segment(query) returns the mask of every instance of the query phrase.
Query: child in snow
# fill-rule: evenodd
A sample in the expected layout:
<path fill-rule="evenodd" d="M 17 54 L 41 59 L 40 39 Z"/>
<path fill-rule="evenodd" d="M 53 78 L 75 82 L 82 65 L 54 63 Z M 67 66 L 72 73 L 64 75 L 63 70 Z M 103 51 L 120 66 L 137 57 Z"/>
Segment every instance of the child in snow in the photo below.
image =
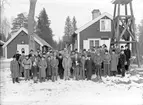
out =
<path fill-rule="evenodd" d="M 26 55 L 26 58 L 22 61 L 22 65 L 24 68 L 24 74 L 25 80 L 30 80 L 30 74 L 29 73 L 32 66 L 32 63 L 28 55 Z"/>
<path fill-rule="evenodd" d="M 40 82 L 41 82 L 45 81 L 46 73 L 47 63 L 45 59 L 45 56 L 43 55 L 39 63 L 39 68 Z"/>
<path fill-rule="evenodd" d="M 10 64 L 10 67 L 12 79 L 13 83 L 17 82 L 18 84 L 19 82 L 18 78 L 19 76 L 19 65 L 17 59 L 16 61 L 16 56 L 14 54 L 13 59 Z"/>

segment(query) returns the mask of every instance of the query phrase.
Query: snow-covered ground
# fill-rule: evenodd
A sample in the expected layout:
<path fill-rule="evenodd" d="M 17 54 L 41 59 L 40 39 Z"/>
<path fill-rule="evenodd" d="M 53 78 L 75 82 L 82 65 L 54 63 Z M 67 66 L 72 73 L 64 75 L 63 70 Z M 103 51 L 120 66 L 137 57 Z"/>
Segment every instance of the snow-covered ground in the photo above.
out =
<path fill-rule="evenodd" d="M 47 82 L 34 84 L 32 80 L 27 82 L 23 81 L 22 81 L 18 84 L 12 84 L 12 82 L 10 76 L 10 72 L 8 68 L 4 69 L 1 69 L 1 85 L 0 83 L 1 91 L 1 105 L 143 105 L 143 66 L 142 68 L 138 68 L 134 67 L 126 76 L 125 78 L 121 78 L 120 76 L 114 77 L 112 77 L 102 78 L 103 82 L 96 82 L 95 83 L 96 79 L 93 79 L 93 81 L 80 81 L 68 80 L 70 81 L 58 80 L 59 81 L 52 83 L 54 82 L 49 81 Z"/>

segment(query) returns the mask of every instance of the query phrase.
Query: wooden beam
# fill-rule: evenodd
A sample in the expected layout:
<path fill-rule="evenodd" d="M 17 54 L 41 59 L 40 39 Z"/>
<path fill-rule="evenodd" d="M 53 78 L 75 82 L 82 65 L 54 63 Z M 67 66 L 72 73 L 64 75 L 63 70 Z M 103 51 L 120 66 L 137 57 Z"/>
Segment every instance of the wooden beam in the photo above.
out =
<path fill-rule="evenodd" d="M 119 38 L 119 22 L 120 10 L 120 4 L 118 4 L 118 11 L 117 24 L 117 29 L 116 33 L 117 31 L 116 35 L 117 41 L 121 40 Z"/>
<path fill-rule="evenodd" d="M 120 42 L 115 41 L 117 42 L 113 42 L 110 44 L 122 43 L 136 43 L 136 41 L 118 41 Z"/>
<path fill-rule="evenodd" d="M 124 23 L 122 19 L 120 19 L 121 21 L 128 31 L 133 40 L 135 40 L 135 38 L 133 34 L 132 34 L 128 28 L 128 26 Z"/>
<path fill-rule="evenodd" d="M 115 18 L 116 14 L 117 3 L 116 5 L 115 3 L 114 8 L 114 12 L 113 17 L 114 15 L 113 20 Z"/>

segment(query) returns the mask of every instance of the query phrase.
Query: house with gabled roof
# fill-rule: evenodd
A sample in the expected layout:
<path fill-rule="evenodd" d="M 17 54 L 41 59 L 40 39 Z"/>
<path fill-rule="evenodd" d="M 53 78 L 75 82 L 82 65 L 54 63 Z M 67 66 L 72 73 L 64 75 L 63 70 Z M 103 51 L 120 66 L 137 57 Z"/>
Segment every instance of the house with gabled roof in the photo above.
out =
<path fill-rule="evenodd" d="M 21 53 L 21 50 L 24 49 L 25 51 L 26 56 L 28 53 L 29 55 L 29 43 L 28 45 L 29 41 L 29 38 L 27 29 L 26 29 L 22 27 L 22 28 L 19 29 L 18 32 L 14 33 L 14 35 L 12 35 L 12 37 L 3 45 L 3 49 L 5 58 L 12 58 L 13 56 L 16 52 L 16 51 L 20 51 L 18 52 Z M 42 46 L 46 45 L 47 46 L 51 48 L 52 48 L 51 45 L 49 45 L 46 41 L 41 38 L 36 34 L 33 35 L 35 42 L 35 48 L 37 49 L 41 49 L 42 51 Z"/>
<path fill-rule="evenodd" d="M 85 49 L 87 50 L 97 46 L 103 46 L 101 45 L 106 44 L 109 49 L 110 45 L 110 41 L 112 34 L 112 25 L 113 19 L 112 14 L 111 16 L 108 12 L 107 14 L 106 12 L 101 14 L 100 10 L 98 9 L 94 9 L 92 12 L 92 20 L 90 21 L 86 24 L 82 26 L 76 30 L 74 36 L 73 34 L 74 43 L 72 44 L 72 48 L 73 50 L 76 49 L 79 51 Z"/>

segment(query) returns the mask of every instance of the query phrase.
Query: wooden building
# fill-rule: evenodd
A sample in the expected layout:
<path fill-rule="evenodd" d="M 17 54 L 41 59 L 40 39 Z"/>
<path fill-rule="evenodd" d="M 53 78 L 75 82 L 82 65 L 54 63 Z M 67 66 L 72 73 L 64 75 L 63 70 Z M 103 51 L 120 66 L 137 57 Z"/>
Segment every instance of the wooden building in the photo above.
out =
<path fill-rule="evenodd" d="M 73 34 L 74 40 L 72 46 L 72 50 L 74 49 L 78 49 L 78 51 L 85 49 L 88 50 L 88 49 L 92 49 L 93 47 L 100 46 L 104 44 L 106 44 L 109 49 L 110 45 L 110 41 L 112 33 L 112 24 L 113 20 L 112 22 L 113 17 L 108 13 L 104 13 L 102 15 L 99 10 L 100 9 L 94 9 L 92 12 L 92 20 L 83 26 L 76 30 L 74 36 Z"/>
<path fill-rule="evenodd" d="M 21 29 L 13 35 L 12 36 L 3 46 L 4 54 L 5 58 L 12 58 L 15 53 L 17 52 L 15 51 L 19 51 L 20 54 L 21 52 L 21 50 L 24 49 L 25 51 L 26 56 L 28 53 L 29 55 L 29 43 L 28 45 L 29 41 L 28 33 L 27 29 L 23 28 L 19 28 Z M 45 46 L 51 47 L 45 40 L 41 39 L 38 35 L 34 34 L 35 46 L 36 49 L 41 49 L 42 51 L 42 46 L 47 45 Z"/>

